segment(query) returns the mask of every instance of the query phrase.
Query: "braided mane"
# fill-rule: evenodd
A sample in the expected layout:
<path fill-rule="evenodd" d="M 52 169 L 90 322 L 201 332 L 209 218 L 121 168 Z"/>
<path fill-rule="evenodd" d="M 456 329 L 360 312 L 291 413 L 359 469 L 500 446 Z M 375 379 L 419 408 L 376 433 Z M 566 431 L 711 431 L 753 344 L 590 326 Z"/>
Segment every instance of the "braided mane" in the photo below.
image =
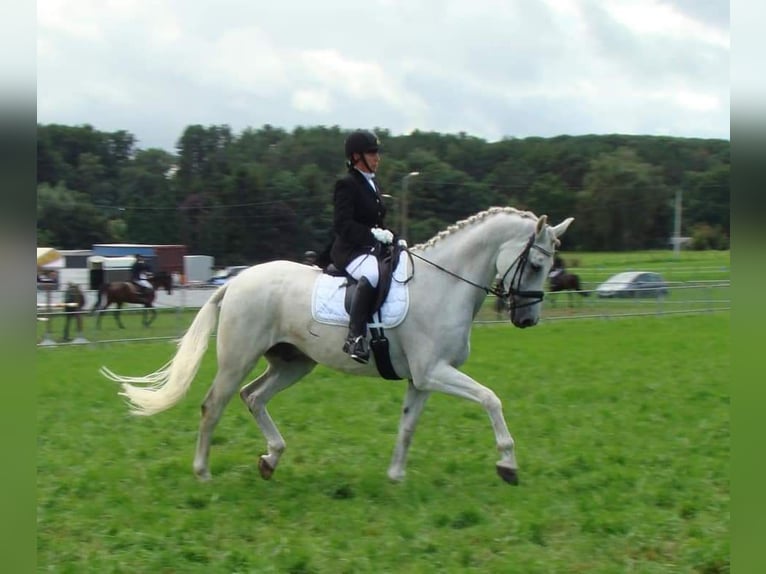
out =
<path fill-rule="evenodd" d="M 467 218 L 456 222 L 438 233 L 426 242 L 413 247 L 417 249 L 425 249 L 433 246 L 440 241 L 456 232 L 481 221 L 492 215 L 499 213 L 510 213 L 515 214 L 523 218 L 527 218 L 537 220 L 537 216 L 533 213 L 528 211 L 522 211 L 512 207 L 490 207 L 488 209 L 475 214 Z"/>

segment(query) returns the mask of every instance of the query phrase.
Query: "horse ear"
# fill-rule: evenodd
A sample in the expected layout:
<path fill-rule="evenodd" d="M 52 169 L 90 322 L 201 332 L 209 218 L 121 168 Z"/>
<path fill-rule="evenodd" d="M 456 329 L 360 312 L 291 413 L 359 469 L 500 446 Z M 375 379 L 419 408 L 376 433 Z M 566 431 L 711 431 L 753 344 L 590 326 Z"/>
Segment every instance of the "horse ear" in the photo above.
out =
<path fill-rule="evenodd" d="M 570 224 L 574 221 L 574 217 L 569 217 L 559 224 L 551 228 L 556 238 L 559 238 L 566 231 Z"/>
<path fill-rule="evenodd" d="M 539 217 L 537 222 L 536 233 L 539 234 L 544 228 L 547 223 L 547 215 L 544 214 Z"/>

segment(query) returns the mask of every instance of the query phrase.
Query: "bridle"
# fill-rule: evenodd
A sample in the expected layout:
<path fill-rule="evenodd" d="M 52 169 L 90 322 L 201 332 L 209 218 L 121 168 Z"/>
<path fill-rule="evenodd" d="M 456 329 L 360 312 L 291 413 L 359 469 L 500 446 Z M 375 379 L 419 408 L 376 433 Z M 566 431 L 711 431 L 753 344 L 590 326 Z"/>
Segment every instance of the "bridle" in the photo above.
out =
<path fill-rule="evenodd" d="M 484 290 L 488 294 L 492 294 L 504 300 L 509 299 L 511 311 L 542 302 L 544 298 L 544 292 L 540 290 L 524 290 L 520 289 L 524 271 L 528 263 L 530 251 L 535 249 L 548 256 L 553 256 L 552 252 L 535 243 L 535 234 L 533 233 L 520 253 L 508 267 L 496 286 L 486 286 L 476 283 L 457 274 L 415 253 L 408 248 L 405 249 L 409 256 L 417 258 L 454 277 L 477 288 Z M 512 268 L 514 270 L 507 292 L 504 287 L 505 280 Z M 520 304 L 515 302 L 515 297 L 522 297 L 531 300 Z M 411 275 L 405 282 L 413 278 Z"/>

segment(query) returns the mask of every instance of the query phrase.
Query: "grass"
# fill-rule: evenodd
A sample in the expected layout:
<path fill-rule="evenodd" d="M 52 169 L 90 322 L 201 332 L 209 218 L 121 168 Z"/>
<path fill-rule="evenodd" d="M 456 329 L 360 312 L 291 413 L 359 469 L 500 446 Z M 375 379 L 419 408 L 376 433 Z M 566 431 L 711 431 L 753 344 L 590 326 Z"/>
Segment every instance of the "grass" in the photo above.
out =
<path fill-rule="evenodd" d="M 671 250 L 661 250 L 626 252 L 569 252 L 562 250 L 561 255 L 570 271 L 581 276 L 586 288 L 594 287 L 618 272 L 632 270 L 659 272 L 668 282 L 683 282 L 691 280 L 730 280 L 731 255 L 729 251 L 681 251 L 677 257 Z"/>
<path fill-rule="evenodd" d="M 124 374 L 143 374 L 163 364 L 174 351 L 168 342 L 119 344 L 38 349 L 38 568 L 40 572 L 284 573 L 367 572 L 729 572 L 729 316 L 726 312 L 709 315 L 550 322 L 523 332 L 506 325 L 483 325 L 473 329 L 471 358 L 463 370 L 496 391 L 504 402 L 507 421 L 517 443 L 521 486 L 507 486 L 495 475 L 493 437 L 486 415 L 478 405 L 437 394 L 430 399 L 414 439 L 405 483 L 391 484 L 385 474 L 396 433 L 404 384 L 340 375 L 320 366 L 303 382 L 274 398 L 269 408 L 289 447 L 272 481 L 261 481 L 255 464 L 265 442 L 239 399 L 231 402 L 216 432 L 211 460 L 214 481 L 200 484 L 190 471 L 201 402 L 215 371 L 214 352 L 208 353 L 188 397 L 173 409 L 152 418 L 131 418 L 113 385 L 96 374 L 102 363 Z"/>

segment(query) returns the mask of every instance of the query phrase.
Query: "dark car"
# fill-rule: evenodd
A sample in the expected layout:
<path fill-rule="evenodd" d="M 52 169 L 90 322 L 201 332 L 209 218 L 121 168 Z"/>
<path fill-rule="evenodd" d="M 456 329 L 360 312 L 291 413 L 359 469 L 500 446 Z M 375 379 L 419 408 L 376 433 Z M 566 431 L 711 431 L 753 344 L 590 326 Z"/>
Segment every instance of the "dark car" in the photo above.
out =
<path fill-rule="evenodd" d="M 647 297 L 654 298 L 666 296 L 668 292 L 667 284 L 659 273 L 653 272 L 630 271 L 619 273 L 611 277 L 596 288 L 596 292 L 599 297 Z"/>
<path fill-rule="evenodd" d="M 222 270 L 217 273 L 210 279 L 209 278 L 208 284 L 218 286 L 222 285 L 226 283 L 232 278 L 237 275 L 243 270 L 248 268 L 248 266 L 231 266 Z"/>

